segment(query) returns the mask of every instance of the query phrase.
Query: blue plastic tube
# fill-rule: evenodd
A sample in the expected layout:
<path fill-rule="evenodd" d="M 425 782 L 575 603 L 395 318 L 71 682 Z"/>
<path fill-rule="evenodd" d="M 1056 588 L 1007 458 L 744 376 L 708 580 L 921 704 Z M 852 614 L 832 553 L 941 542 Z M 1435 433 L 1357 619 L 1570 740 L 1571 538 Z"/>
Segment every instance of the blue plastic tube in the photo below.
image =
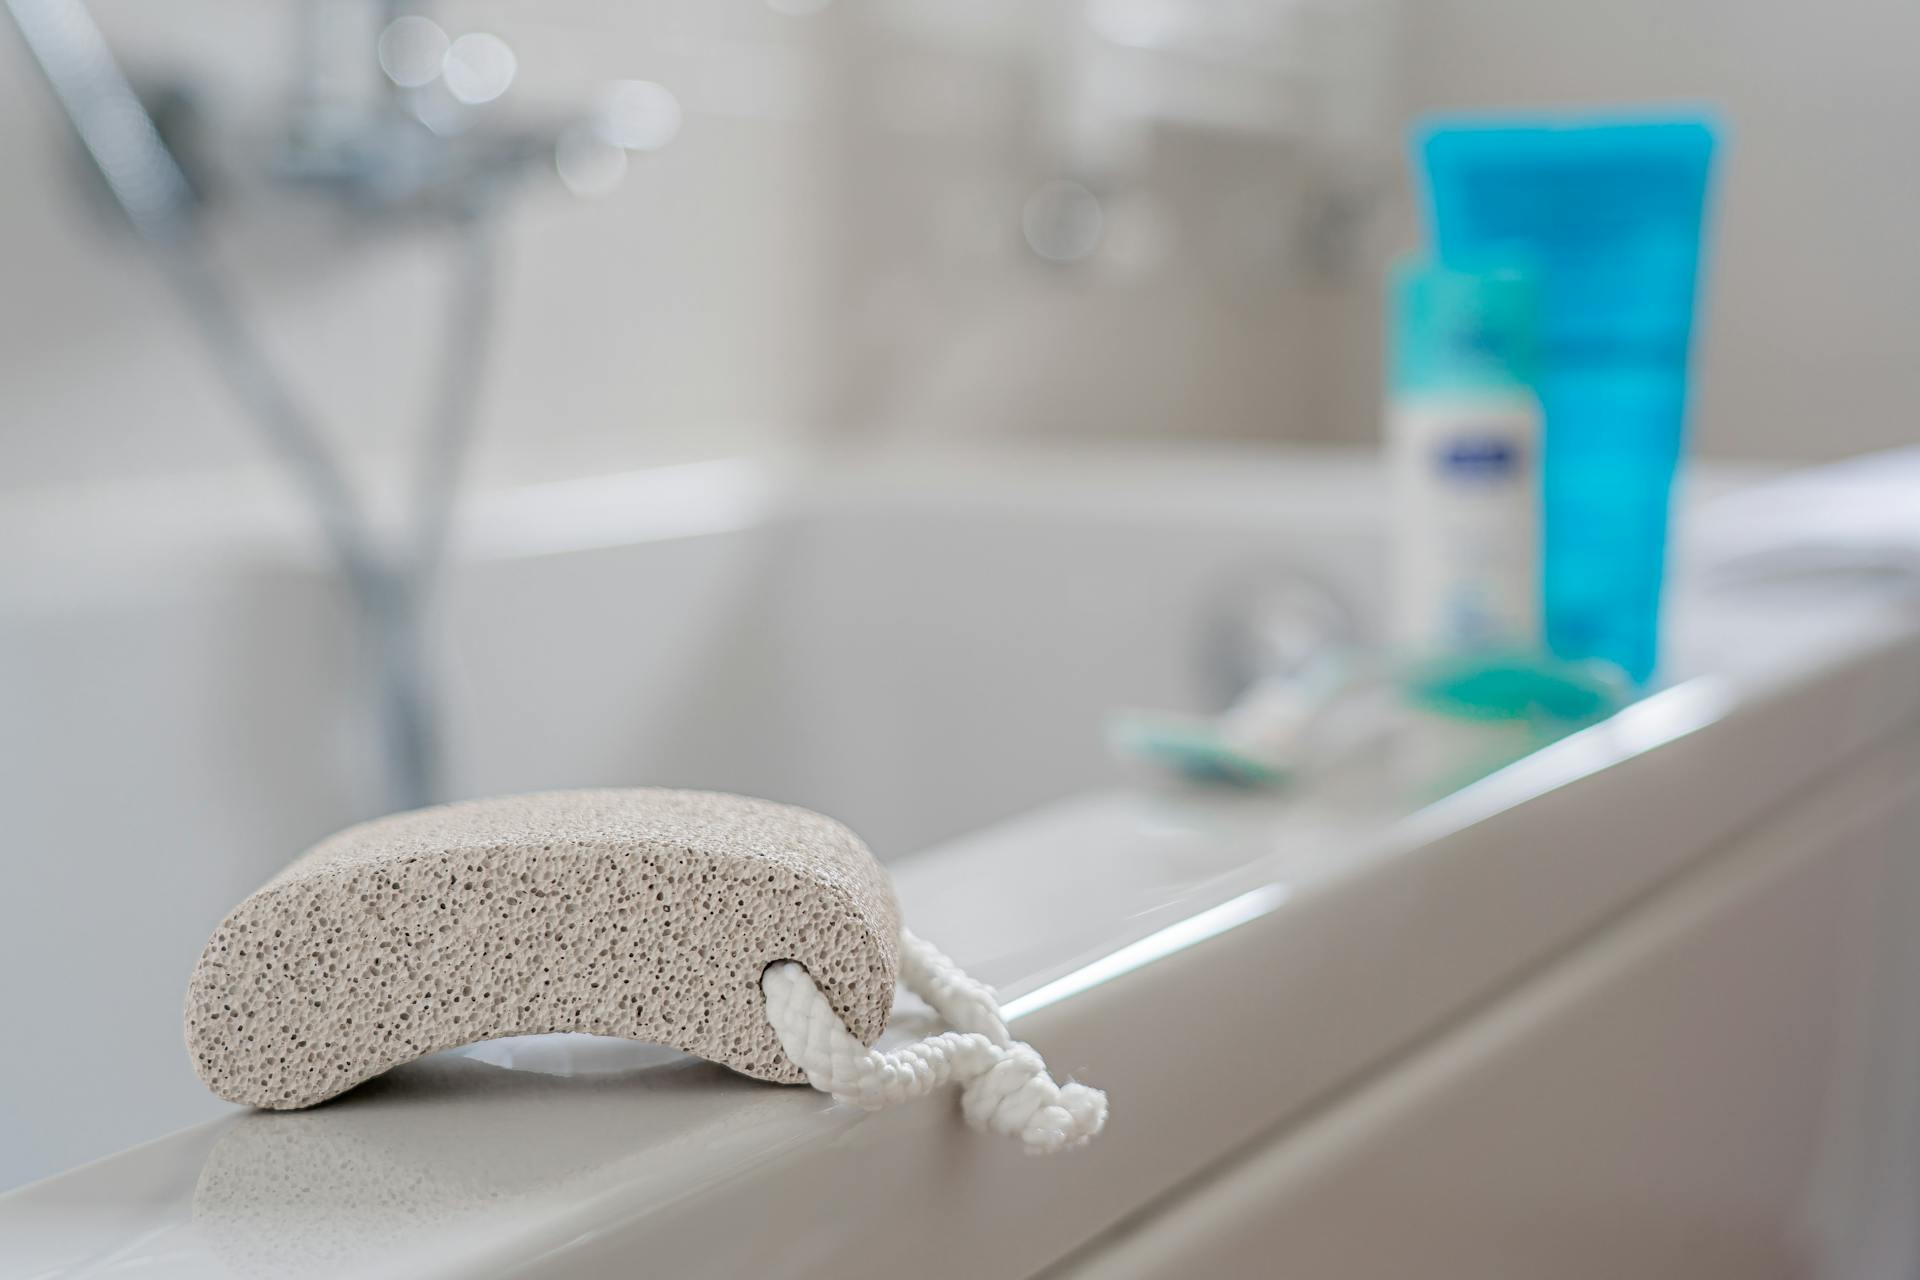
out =
<path fill-rule="evenodd" d="M 1672 481 L 1681 455 L 1695 294 L 1715 127 L 1697 118 L 1603 122 L 1433 121 L 1416 138 L 1428 186 L 1428 210 L 1436 256 L 1449 268 L 1471 271 L 1486 263 L 1526 263 L 1539 288 L 1540 358 L 1537 386 L 1545 416 L 1543 604 L 1546 644 L 1559 658 L 1611 660 L 1639 684 L 1655 672 Z"/>

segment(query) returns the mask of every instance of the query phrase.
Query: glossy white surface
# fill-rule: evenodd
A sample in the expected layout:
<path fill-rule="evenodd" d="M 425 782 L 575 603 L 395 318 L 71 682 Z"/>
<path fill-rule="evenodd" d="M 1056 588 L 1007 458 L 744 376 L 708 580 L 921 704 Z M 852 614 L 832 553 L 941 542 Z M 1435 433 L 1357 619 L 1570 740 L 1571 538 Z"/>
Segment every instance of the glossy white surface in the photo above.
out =
<path fill-rule="evenodd" d="M 1913 995 L 1920 955 L 1910 924 L 1920 907 L 1920 863 L 1912 855 L 1920 817 L 1920 735 L 1910 731 L 1779 806 L 1762 824 L 1466 1022 L 1219 1168 L 1063 1266 L 1057 1280 L 1272 1276 L 1279 1258 L 1287 1274 L 1377 1280 L 1411 1276 L 1833 1280 L 1910 1276 L 1920 1269 L 1920 1229 L 1911 1210 L 1920 1185 L 1920 1002 Z"/>
<path fill-rule="evenodd" d="M 1363 581 L 1368 470 L 1357 462 L 1264 456 L 1244 462 L 870 464 L 728 461 L 501 490 L 478 501 L 445 612 L 451 797 L 594 785 L 680 784 L 788 799 L 844 818 L 889 859 L 1119 776 L 1102 752 L 1101 720 L 1114 705 L 1199 705 L 1208 609 L 1251 566 L 1304 559 L 1338 579 Z M 0 547 L 33 552 L 0 558 L 0 667 L 29 676 L 0 684 L 0 807 L 14 856 L 0 907 L 0 973 L 28 972 L 77 933 L 98 941 L 66 956 L 62 981 L 6 991 L 8 1020 L 56 1038 L 62 1053 L 0 1055 L 0 1188 L 16 1185 L 224 1111 L 195 1079 L 181 1050 L 179 1013 L 185 977 L 220 916 L 306 845 L 372 812 L 374 757 L 341 600 L 325 567 L 308 562 L 280 490 L 180 484 L 64 501 L 0 503 Z"/>
<path fill-rule="evenodd" d="M 893 865 L 907 919 L 1013 998 L 1020 1032 L 1112 1094 L 1116 1119 L 1097 1147 L 1068 1161 L 1029 1162 L 967 1133 L 938 1105 L 864 1118 L 630 1046 L 494 1046 L 474 1057 L 418 1064 L 310 1114 L 235 1116 L 0 1198 L 1 1274 L 145 1274 L 595 1275 L 648 1257 L 680 1274 L 892 1270 L 899 1257 L 873 1241 L 911 1242 L 923 1274 L 1024 1274 L 1046 1264 L 1547 964 L 1778 804 L 1910 722 L 1920 710 L 1920 652 L 1910 620 L 1875 595 L 1802 590 L 1681 603 L 1674 685 L 1617 717 L 1427 804 L 1390 771 L 1362 765 L 1297 795 L 1257 798 L 1098 788 L 947 840 Z M 1090 727 L 1112 701 L 1195 703 L 1189 625 L 1204 600 L 1253 561 L 1309 557 L 1344 581 L 1363 582 L 1369 549 L 1365 473 L 1337 464 L 1071 476 L 962 470 L 841 476 L 790 510 L 830 513 L 755 548 L 736 534 L 481 562 L 454 605 L 467 633 L 462 776 L 477 789 L 558 772 L 589 783 L 656 748 L 633 743 L 647 725 L 686 747 L 677 768 L 732 767 L 745 790 L 790 786 L 896 847 L 961 830 L 1106 777 Z M 619 726 L 588 714 L 587 679 L 621 656 L 635 669 Z M 670 614 L 607 580 L 661 582 L 669 549 L 681 552 L 685 608 Z M 723 690 L 648 687 L 647 669 L 731 672 Z M 782 571 L 743 579 L 715 571 L 748 549 Z M 557 642 L 545 622 L 559 601 L 590 623 Z M 1194 1072 L 1222 1082 L 1220 1107 L 1185 1103 Z M 544 1054 L 572 1075 L 497 1066 L 502 1054 Z M 795 736 L 745 737 L 771 706 Z M 1299 500 L 1278 514 L 1271 493 L 1285 474 Z M 1018 896 L 1002 891 L 1015 869 L 1041 883 Z"/>

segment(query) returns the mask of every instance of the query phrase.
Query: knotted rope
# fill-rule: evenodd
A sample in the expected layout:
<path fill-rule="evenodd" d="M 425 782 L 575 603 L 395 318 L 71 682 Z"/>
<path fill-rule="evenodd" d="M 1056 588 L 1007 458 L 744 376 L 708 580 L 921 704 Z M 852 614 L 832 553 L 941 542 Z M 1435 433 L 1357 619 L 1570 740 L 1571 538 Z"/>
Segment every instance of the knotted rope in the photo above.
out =
<path fill-rule="evenodd" d="M 960 1084 L 963 1115 L 971 1126 L 1019 1139 L 1030 1154 L 1045 1154 L 1085 1145 L 1104 1127 L 1108 1106 L 1104 1092 L 1078 1083 L 1055 1084 L 1037 1050 L 1010 1037 L 991 988 L 969 977 L 935 947 L 902 929 L 900 982 L 934 1009 L 954 1029 L 886 1052 L 860 1044 L 801 965 L 790 961 L 770 965 L 761 978 L 768 1018 L 788 1056 L 801 1068 L 814 1088 L 865 1110 L 878 1110 L 922 1097 L 949 1083 Z"/>

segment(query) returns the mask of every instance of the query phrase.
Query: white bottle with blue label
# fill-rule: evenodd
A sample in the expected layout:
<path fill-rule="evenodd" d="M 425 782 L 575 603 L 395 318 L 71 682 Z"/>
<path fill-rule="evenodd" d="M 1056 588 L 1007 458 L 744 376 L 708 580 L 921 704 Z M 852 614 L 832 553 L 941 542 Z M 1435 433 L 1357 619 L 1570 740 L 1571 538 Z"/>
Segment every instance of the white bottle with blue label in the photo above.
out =
<path fill-rule="evenodd" d="M 1411 658 L 1470 653 L 1532 653 L 1542 640 L 1541 497 L 1542 412 L 1534 390 L 1535 312 L 1531 283 L 1519 272 L 1467 273 L 1408 263 L 1396 271 L 1393 290 L 1392 374 L 1385 433 L 1392 489 L 1393 635 L 1398 650 Z"/>

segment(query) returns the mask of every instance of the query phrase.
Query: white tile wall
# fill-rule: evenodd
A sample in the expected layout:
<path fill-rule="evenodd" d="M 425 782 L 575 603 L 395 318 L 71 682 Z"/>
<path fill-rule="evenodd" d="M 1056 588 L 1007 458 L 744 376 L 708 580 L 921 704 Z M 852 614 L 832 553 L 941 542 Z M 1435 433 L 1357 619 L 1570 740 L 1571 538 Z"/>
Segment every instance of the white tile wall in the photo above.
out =
<path fill-rule="evenodd" d="M 644 0 L 616 5 L 575 1 L 553 5 L 445 4 L 434 10 L 449 29 L 497 29 L 518 49 L 520 76 L 498 110 L 524 117 L 582 110 L 596 86 L 614 77 L 653 79 L 678 90 L 687 112 L 677 141 L 635 161 L 622 188 L 593 202 L 574 199 L 549 177 L 518 200 L 506 234 L 506 316 L 483 403 L 488 457 L 588 448 L 605 461 L 708 454 L 755 443 L 805 417 L 817 365 L 807 319 L 817 307 L 815 152 L 804 116 L 804 31 L 761 3 Z M 78 198 L 85 172 L 45 89 L 11 30 L 0 28 L 0 454 L 0 488 L 244 463 L 260 453 L 251 426 L 236 414 L 139 251 Z M 297 7 L 226 0 L 99 0 L 95 12 L 131 70 L 191 82 L 207 103 L 227 196 L 213 231 L 263 333 L 332 431 L 368 453 L 392 450 L 415 430 L 438 340 L 445 237 L 418 232 L 372 238 L 262 187 L 260 150 L 277 120 Z M 348 0 L 321 0 L 348 14 L 371 8 Z"/>
<path fill-rule="evenodd" d="M 484 399 L 485 463 L 518 471 L 589 453 L 602 464 L 727 452 L 816 430 L 877 434 L 1107 437 L 1182 434 L 1366 441 L 1376 429 L 1378 264 L 1412 236 L 1402 193 L 1360 224 L 1362 269 L 1325 271 L 1302 245 L 1303 207 L 1327 172 L 1286 144 L 1164 122 L 1120 148 L 1084 120 L 1091 76 L 1134 75 L 1144 64 L 1087 56 L 1089 20 L 1117 7 L 1062 0 L 950 10 L 906 0 L 839 0 L 812 17 L 789 17 L 759 0 L 570 0 L 537 7 L 471 0 L 435 10 L 450 30 L 497 29 L 520 53 L 520 78 L 500 109 L 521 114 L 575 110 L 609 77 L 653 78 L 677 90 L 688 110 L 680 139 L 637 163 L 619 191 L 584 203 L 548 183 L 519 200 L 508 234 L 507 319 Z M 1395 71 L 1343 126 L 1369 150 L 1367 179 L 1395 190 L 1399 131 L 1423 109 L 1696 100 L 1716 102 L 1732 125 L 1702 352 L 1696 440 L 1705 451 L 1736 456 L 1827 456 L 1912 439 L 1920 380 L 1920 252 L 1911 230 L 1920 166 L 1908 162 L 1920 91 L 1903 58 L 1920 40 L 1920 10 L 1898 0 L 1840 0 L 1825 6 L 1734 0 L 1423 0 L 1415 5 L 1296 0 L 1303 50 L 1327 48 L 1330 13 L 1383 47 L 1374 72 Z M 0 39 L 0 388 L 0 488 L 226 465 L 259 452 L 140 256 L 76 197 L 82 170 L 17 42 Z M 429 372 L 445 246 L 426 234 L 366 238 L 253 182 L 284 82 L 296 6 L 221 0 L 96 0 L 103 26 L 136 69 L 194 83 L 209 106 L 228 187 L 216 233 L 265 333 L 332 428 L 372 455 L 395 450 L 414 428 Z M 1106 202 L 1105 240 L 1092 262 L 1064 270 L 1037 260 L 1021 239 L 1021 206 L 1036 185 L 1062 175 L 1089 182 Z M 355 0 L 316 0 L 353 15 Z"/>

